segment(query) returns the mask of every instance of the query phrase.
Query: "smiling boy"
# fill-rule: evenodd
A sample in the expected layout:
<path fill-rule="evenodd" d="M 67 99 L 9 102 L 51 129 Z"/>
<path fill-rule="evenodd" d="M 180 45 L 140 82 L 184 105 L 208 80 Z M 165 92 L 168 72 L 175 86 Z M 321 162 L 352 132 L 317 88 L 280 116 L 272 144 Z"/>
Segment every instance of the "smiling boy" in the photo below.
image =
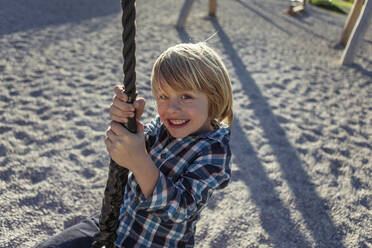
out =
<path fill-rule="evenodd" d="M 136 113 L 138 121 L 143 112 L 145 104 L 144 99 L 139 99 L 132 105 L 126 103 L 127 97 L 119 86 L 115 87 L 115 95 L 110 110 L 110 116 L 113 121 L 107 131 L 105 143 L 110 156 L 118 165 L 128 168 L 130 172 L 125 190 L 123 203 L 120 210 L 119 223 L 115 245 L 119 247 L 147 247 L 151 248 L 170 247 L 194 247 L 196 227 L 201 212 L 214 190 L 226 187 L 230 180 L 231 171 L 230 164 L 231 154 L 229 143 L 231 122 L 233 118 L 232 103 L 233 103 L 231 85 L 226 69 L 219 56 L 210 48 L 203 43 L 195 44 L 180 44 L 169 48 L 159 56 L 153 67 L 151 84 L 153 95 L 156 101 L 158 116 L 144 127 L 139 120 L 136 134 L 131 133 L 117 122 L 125 122 Z M 94 233 L 98 231 L 98 218 L 94 217 L 68 229 L 38 247 L 90 247 Z"/>

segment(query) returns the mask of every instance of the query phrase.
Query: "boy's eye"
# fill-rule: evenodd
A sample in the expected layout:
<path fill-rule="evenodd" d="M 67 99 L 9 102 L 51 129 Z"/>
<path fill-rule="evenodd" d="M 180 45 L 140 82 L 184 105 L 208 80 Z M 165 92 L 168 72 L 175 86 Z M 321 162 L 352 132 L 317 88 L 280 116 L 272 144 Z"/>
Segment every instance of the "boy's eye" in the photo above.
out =
<path fill-rule="evenodd" d="M 165 95 L 160 95 L 157 97 L 161 100 L 165 100 L 169 98 Z"/>
<path fill-rule="evenodd" d="M 192 99 L 193 97 L 191 95 L 185 94 L 184 95 L 183 94 L 181 98 L 184 100 Z"/>

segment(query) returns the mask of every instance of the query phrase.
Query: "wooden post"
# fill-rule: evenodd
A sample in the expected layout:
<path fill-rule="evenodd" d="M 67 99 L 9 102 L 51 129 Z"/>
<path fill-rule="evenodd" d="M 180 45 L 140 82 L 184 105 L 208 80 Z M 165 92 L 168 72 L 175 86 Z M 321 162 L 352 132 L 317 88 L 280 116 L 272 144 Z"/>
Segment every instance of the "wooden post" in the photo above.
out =
<path fill-rule="evenodd" d="M 209 16 L 214 16 L 212 17 L 216 16 L 217 2 L 217 0 L 209 0 Z"/>
<path fill-rule="evenodd" d="M 355 0 L 355 1 L 349 14 L 346 22 L 344 28 L 343 32 L 341 36 L 340 43 L 341 44 L 345 47 L 346 46 L 349 39 L 351 33 L 359 16 L 363 6 L 365 0 Z"/>
<path fill-rule="evenodd" d="M 352 32 L 351 37 L 347 43 L 347 45 L 343 53 L 341 60 L 341 64 L 345 65 L 348 64 L 352 63 L 356 50 L 363 38 L 367 29 L 368 25 L 370 25 L 372 17 L 372 0 L 365 0 L 365 2 L 364 7 L 362 11 Z"/>
<path fill-rule="evenodd" d="M 180 28 L 184 27 L 184 25 L 189 14 L 193 3 L 194 3 L 194 0 L 185 0 L 185 1 L 181 10 L 176 26 Z"/>
<path fill-rule="evenodd" d="M 292 16 L 298 16 L 300 13 L 305 11 L 306 4 L 306 0 L 304 0 L 300 3 L 302 4 L 293 4 L 292 1 L 288 9 L 285 13 Z"/>
<path fill-rule="evenodd" d="M 301 3 L 300 5 L 293 7 L 293 11 L 296 13 L 303 12 L 305 9 L 305 2 Z"/>

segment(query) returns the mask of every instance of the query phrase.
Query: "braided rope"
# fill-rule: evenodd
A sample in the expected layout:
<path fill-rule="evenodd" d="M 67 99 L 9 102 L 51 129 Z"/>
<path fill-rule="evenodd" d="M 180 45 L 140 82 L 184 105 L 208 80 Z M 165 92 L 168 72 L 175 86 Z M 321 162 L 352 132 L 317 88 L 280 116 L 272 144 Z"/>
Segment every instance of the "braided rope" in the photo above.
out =
<path fill-rule="evenodd" d="M 123 66 L 124 78 L 124 83 L 127 93 L 127 94 L 134 95 L 136 90 L 136 84 L 135 86 L 136 78 L 135 67 L 136 63 L 135 52 L 135 29 L 136 31 L 135 20 L 136 13 L 135 6 L 135 0 L 122 0 L 122 7 L 123 11 L 122 20 L 123 30 L 122 37 L 124 46 L 123 49 L 123 54 L 124 62 Z"/>
<path fill-rule="evenodd" d="M 118 219 L 120 210 L 120 206 L 123 200 L 124 189 L 128 179 L 128 170 L 125 168 L 118 165 L 111 158 L 109 169 L 109 173 L 104 195 L 99 223 L 100 231 L 94 235 L 94 241 L 92 245 L 93 248 L 115 248 L 114 243 L 116 239 L 116 231 L 118 224 Z M 135 65 L 136 61 L 135 52 L 135 18 L 136 14 L 135 7 L 135 0 L 121 0 L 121 4 L 123 11 L 122 19 L 123 31 L 122 37 L 124 45 L 123 50 L 124 65 L 123 65 L 125 93 L 128 95 L 128 103 L 133 103 L 136 97 L 136 80 Z M 127 129 L 133 133 L 136 133 L 136 121 L 134 117 L 128 119 Z"/>

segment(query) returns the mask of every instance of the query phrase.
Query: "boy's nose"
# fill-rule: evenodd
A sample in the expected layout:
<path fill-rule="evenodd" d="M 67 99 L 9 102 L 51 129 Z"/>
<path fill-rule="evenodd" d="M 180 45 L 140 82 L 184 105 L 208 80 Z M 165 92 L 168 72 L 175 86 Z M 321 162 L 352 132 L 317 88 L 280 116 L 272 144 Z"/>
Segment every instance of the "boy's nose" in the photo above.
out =
<path fill-rule="evenodd" d="M 172 101 L 171 100 L 168 106 L 168 110 L 171 112 L 176 112 L 181 110 L 181 105 L 179 101 L 175 100 Z"/>

